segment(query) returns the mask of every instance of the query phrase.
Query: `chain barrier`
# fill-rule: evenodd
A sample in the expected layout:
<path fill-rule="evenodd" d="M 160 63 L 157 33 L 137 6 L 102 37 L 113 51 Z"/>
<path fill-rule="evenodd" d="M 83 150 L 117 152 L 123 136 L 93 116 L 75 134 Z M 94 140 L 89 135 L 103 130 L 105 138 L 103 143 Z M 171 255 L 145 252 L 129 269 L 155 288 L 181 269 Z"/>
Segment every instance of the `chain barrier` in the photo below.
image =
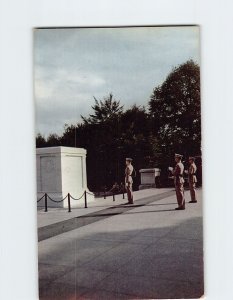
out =
<path fill-rule="evenodd" d="M 37 199 L 37 203 L 41 201 L 45 196 L 45 193 L 38 201 Z"/>
<path fill-rule="evenodd" d="M 82 197 L 76 198 L 75 198 L 70 195 L 70 198 L 77 201 L 79 200 L 84 196 L 85 192 L 84 190 L 84 193 L 80 196 Z"/>
<path fill-rule="evenodd" d="M 53 202 L 56 203 L 60 203 L 64 201 L 68 196 L 68 193 L 63 199 L 59 200 L 55 200 L 53 199 L 47 194 L 48 199 Z"/>
<path fill-rule="evenodd" d="M 123 192 L 127 189 L 125 189 L 125 185 L 121 185 L 121 186 L 117 188 L 118 187 L 112 187 L 110 190 L 106 191 L 106 190 L 103 192 L 107 193 L 111 193 L 109 192 L 113 193 L 114 191 L 114 190 L 119 193 Z"/>
<path fill-rule="evenodd" d="M 110 190 L 106 191 L 106 189 L 105 187 L 104 194 L 104 199 L 106 199 L 108 193 L 111 193 L 113 198 L 113 201 L 115 201 L 115 195 L 118 193 L 122 193 L 122 199 L 125 199 L 125 194 L 126 190 L 125 185 L 121 184 L 122 185 L 118 186 L 118 188 L 113 186 Z M 116 194 L 115 192 L 116 190 Z"/>
<path fill-rule="evenodd" d="M 94 193 L 91 193 L 86 191 L 86 193 L 90 195 L 95 196 Z"/>
<path fill-rule="evenodd" d="M 56 203 L 60 203 L 67 199 L 68 197 L 68 212 L 71 212 L 71 206 L 70 199 L 77 201 L 81 199 L 84 195 L 85 208 L 87 208 L 87 194 L 93 196 L 96 194 L 88 192 L 85 190 L 83 194 L 78 198 L 75 198 L 68 193 L 63 199 L 59 200 L 55 200 L 53 199 L 46 193 L 39 199 L 37 201 L 38 204 L 44 197 L 45 199 L 45 212 L 49 211 L 48 210 L 48 206 L 47 201 L 48 199 L 53 202 Z M 115 196 L 114 189 L 116 188 L 112 188 L 108 191 L 107 192 L 105 187 L 104 195 L 104 199 L 106 199 L 106 193 L 112 193 L 113 201 L 115 201 Z M 118 190 L 118 194 L 122 192 L 123 198 L 124 199 L 125 186 L 121 186 Z"/>

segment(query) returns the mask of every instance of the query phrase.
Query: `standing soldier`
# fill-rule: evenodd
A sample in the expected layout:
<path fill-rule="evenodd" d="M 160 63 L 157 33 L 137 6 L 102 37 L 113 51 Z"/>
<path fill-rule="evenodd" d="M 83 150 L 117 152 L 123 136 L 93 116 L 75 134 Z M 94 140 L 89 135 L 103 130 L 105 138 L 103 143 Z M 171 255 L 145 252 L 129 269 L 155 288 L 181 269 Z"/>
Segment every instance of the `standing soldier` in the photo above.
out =
<path fill-rule="evenodd" d="M 181 160 L 183 156 L 179 154 L 175 154 L 175 157 L 176 165 L 173 171 L 175 188 L 176 190 L 176 194 L 178 205 L 179 206 L 175 209 L 178 210 L 183 210 L 185 209 L 185 205 L 184 188 L 184 177 L 183 179 L 184 166 Z"/>
<path fill-rule="evenodd" d="M 132 165 L 132 159 L 130 158 L 126 158 L 126 162 L 125 177 L 126 190 L 128 199 L 128 204 L 133 204 L 133 191 L 132 187 L 133 183 L 132 174 L 134 169 Z"/>
<path fill-rule="evenodd" d="M 195 158 L 193 157 L 189 157 L 189 168 L 188 172 L 189 184 L 191 199 L 192 200 L 188 202 L 191 203 L 197 203 L 196 194 L 196 184 L 197 180 L 196 175 L 197 168 L 195 162 Z"/>

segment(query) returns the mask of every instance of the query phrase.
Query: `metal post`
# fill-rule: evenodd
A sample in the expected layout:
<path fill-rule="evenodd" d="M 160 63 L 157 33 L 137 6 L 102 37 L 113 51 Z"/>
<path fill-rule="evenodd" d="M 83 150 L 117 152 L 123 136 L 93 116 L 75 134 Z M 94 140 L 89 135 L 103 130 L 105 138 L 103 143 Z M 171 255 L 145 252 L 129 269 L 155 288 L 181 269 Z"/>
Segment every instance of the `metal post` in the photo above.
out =
<path fill-rule="evenodd" d="M 123 195 L 122 193 L 123 199 L 125 199 L 125 192 L 124 194 L 125 189 L 124 184 L 122 187 L 123 191 Z"/>
<path fill-rule="evenodd" d="M 106 186 L 104 189 L 104 199 L 106 199 Z"/>
<path fill-rule="evenodd" d="M 85 208 L 87 208 L 87 194 L 86 189 L 84 193 L 85 201 Z"/>
<path fill-rule="evenodd" d="M 45 212 L 47 212 L 48 211 L 47 206 L 47 193 L 45 193 Z"/>
<path fill-rule="evenodd" d="M 113 191 L 113 201 L 115 201 L 115 195 Z"/>
<path fill-rule="evenodd" d="M 70 193 L 68 193 L 68 212 L 71 212 L 71 208 L 70 199 Z"/>

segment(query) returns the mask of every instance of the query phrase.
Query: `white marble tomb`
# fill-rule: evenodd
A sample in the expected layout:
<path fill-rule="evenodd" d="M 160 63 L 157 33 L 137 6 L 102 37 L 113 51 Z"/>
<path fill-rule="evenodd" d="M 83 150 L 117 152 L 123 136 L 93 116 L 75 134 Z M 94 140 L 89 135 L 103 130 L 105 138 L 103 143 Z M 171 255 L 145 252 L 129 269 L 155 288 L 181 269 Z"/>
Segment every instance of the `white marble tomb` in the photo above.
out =
<path fill-rule="evenodd" d="M 139 186 L 139 190 L 150 188 L 155 188 L 156 186 L 156 182 L 155 178 L 159 176 L 161 171 L 159 168 L 150 168 L 148 169 L 141 169 L 139 170 L 141 178 L 141 185 Z"/>
<path fill-rule="evenodd" d="M 36 151 L 37 177 L 37 197 L 38 199 L 46 193 L 54 200 L 59 200 L 65 197 L 69 193 L 75 198 L 79 198 L 83 193 L 85 191 L 90 192 L 87 187 L 86 158 L 86 150 L 82 148 L 64 147 L 57 147 L 37 148 Z M 53 202 L 48 199 L 48 206 L 53 207 L 68 207 L 68 203 L 67 198 L 65 201 L 58 203 Z M 84 206 L 84 196 L 82 199 L 78 201 L 71 199 L 71 208 L 79 206 L 82 202 Z M 87 202 L 93 201 L 95 196 L 87 194 Z M 44 199 L 38 203 L 38 206 L 44 206 Z"/>

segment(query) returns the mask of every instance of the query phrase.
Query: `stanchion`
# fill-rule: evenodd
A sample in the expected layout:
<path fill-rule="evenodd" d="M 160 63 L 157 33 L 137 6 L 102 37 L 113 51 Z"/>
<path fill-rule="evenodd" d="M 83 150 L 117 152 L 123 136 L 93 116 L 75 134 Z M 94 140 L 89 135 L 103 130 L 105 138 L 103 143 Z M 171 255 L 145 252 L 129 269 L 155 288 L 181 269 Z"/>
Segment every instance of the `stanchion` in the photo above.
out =
<path fill-rule="evenodd" d="M 45 193 L 45 212 L 47 212 L 48 211 L 47 206 L 47 193 Z"/>
<path fill-rule="evenodd" d="M 71 212 L 71 208 L 70 199 L 70 193 L 68 193 L 68 212 Z"/>
<path fill-rule="evenodd" d="M 106 199 L 106 186 L 104 189 L 104 199 Z"/>
<path fill-rule="evenodd" d="M 85 208 L 87 208 L 87 194 L 86 189 L 84 193 L 85 201 Z"/>
<path fill-rule="evenodd" d="M 113 201 L 115 201 L 115 195 L 113 191 Z"/>

